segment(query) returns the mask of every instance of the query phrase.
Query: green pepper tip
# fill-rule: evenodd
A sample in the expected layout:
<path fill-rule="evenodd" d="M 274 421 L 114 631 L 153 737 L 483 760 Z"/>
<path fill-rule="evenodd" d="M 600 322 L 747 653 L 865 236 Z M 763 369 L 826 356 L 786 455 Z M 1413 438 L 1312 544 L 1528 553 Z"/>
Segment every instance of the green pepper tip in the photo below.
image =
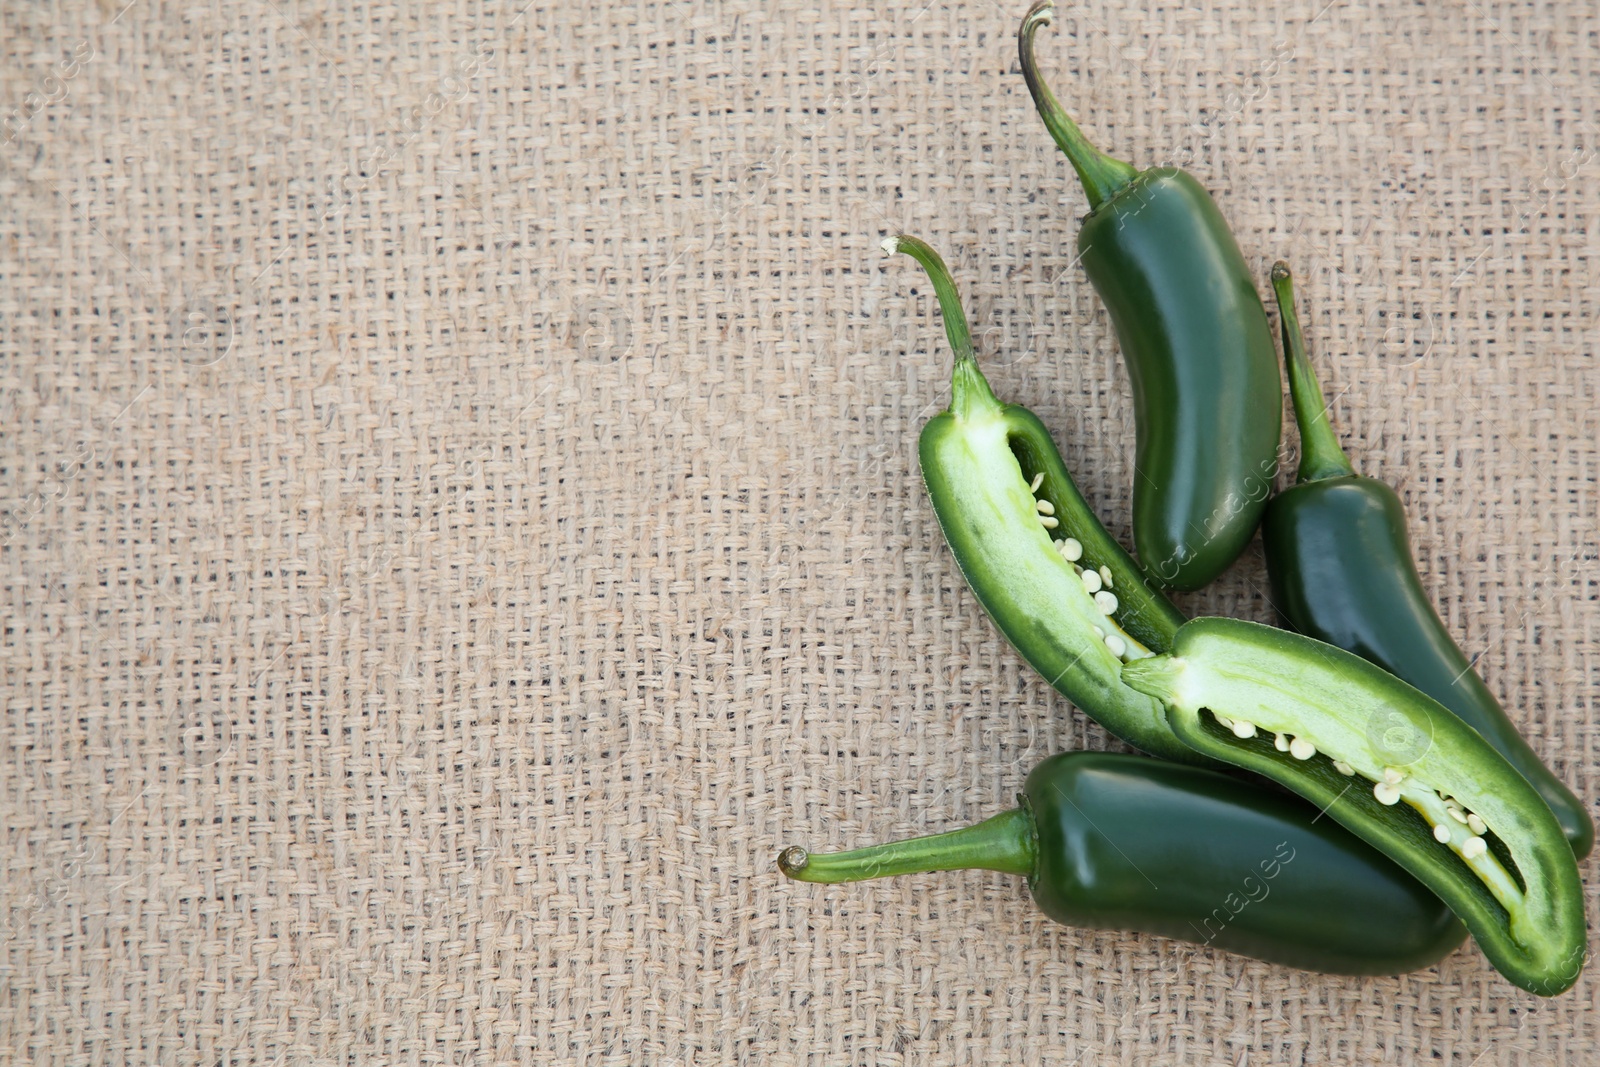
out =
<path fill-rule="evenodd" d="M 1036 0 L 1025 15 L 1023 20 L 1022 27 L 1023 32 L 1031 34 L 1036 31 L 1038 26 L 1049 25 L 1053 24 L 1053 19 L 1055 6 L 1053 0 Z"/>
<path fill-rule="evenodd" d="M 1272 269 L 1271 276 L 1280 318 L 1280 328 L 1291 400 L 1301 439 L 1302 456 L 1297 475 L 1297 484 L 1355 474 L 1353 466 L 1341 448 L 1328 418 L 1328 406 L 1307 354 L 1295 306 L 1295 297 L 1292 274 L 1287 263 L 1279 260 Z"/>
<path fill-rule="evenodd" d="M 840 852 L 813 855 L 795 845 L 778 854 L 778 868 L 790 878 L 813 883 L 834 884 L 908 874 L 961 869 L 985 869 L 1028 876 L 1033 872 L 1035 849 L 1032 814 L 1023 806 L 956 830 Z"/>
<path fill-rule="evenodd" d="M 1052 23 L 1054 6 L 1052 0 L 1036 0 L 1025 15 L 1019 28 L 1018 44 L 1021 69 L 1037 110 L 1056 143 L 1076 171 L 1090 203 L 1091 214 L 1130 184 L 1139 173 L 1132 165 L 1108 155 L 1091 144 L 1063 108 L 1039 73 L 1034 48 L 1034 40 L 1038 27 Z"/>
<path fill-rule="evenodd" d="M 945 325 L 947 334 L 957 362 L 975 360 L 967 319 L 954 282 L 945 263 L 937 251 L 918 237 L 902 234 L 889 237 L 880 245 L 890 254 L 901 252 L 911 256 L 923 267 L 934 287 Z"/>
<path fill-rule="evenodd" d="M 904 253 L 916 260 L 924 269 L 934 288 L 954 357 L 950 411 L 959 418 L 967 418 L 982 414 L 1000 412 L 1001 405 L 977 366 L 967 318 L 954 282 L 945 263 L 937 251 L 920 238 L 902 234 L 887 239 L 882 243 L 886 251 Z"/>

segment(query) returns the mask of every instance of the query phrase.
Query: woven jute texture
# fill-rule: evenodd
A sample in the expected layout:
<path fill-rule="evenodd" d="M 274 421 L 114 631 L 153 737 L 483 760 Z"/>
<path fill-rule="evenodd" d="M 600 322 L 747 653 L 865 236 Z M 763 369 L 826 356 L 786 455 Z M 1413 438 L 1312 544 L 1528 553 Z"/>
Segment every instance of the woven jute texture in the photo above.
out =
<path fill-rule="evenodd" d="M 772 862 L 782 845 L 837 848 L 967 824 L 1009 806 L 1031 764 L 1063 748 L 1120 748 L 1018 660 L 962 584 L 920 484 L 915 435 L 947 399 L 949 353 L 921 271 L 877 246 L 899 230 L 931 240 L 956 271 L 993 387 L 1042 416 L 1113 533 L 1128 535 L 1133 429 L 1129 384 L 1104 311 L 1071 254 L 1085 199 L 1033 110 L 1015 61 L 1019 3 L 352 4 L 273 0 L 11 4 L 0 15 L 0 583 L 0 863 L 0 1062 L 63 1064 L 1055 1065 L 1600 1063 L 1600 978 L 1544 1002 L 1502 981 L 1470 944 L 1424 972 L 1388 979 L 1325 978 L 1149 936 L 1060 928 L 1037 915 L 1019 878 L 968 872 L 826 888 L 785 882 Z M 1309 343 L 1352 458 L 1402 492 L 1423 576 L 1446 620 L 1535 747 L 1583 797 L 1600 791 L 1597 487 L 1600 429 L 1600 15 L 1588 0 L 1215 0 L 1127 4 L 1088 0 L 1039 35 L 1046 74 L 1093 139 L 1139 165 L 1184 164 L 1216 195 L 1262 285 L 1276 257 L 1296 264 Z M 1259 545 L 1185 610 L 1271 618 Z"/>

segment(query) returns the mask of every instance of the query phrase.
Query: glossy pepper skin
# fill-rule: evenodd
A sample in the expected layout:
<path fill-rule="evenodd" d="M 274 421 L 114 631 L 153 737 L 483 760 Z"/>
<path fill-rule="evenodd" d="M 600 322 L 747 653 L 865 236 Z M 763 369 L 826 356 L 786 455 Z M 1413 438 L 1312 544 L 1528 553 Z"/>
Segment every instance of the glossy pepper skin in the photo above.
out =
<path fill-rule="evenodd" d="M 1176 736 L 1200 752 L 1265 776 L 1300 794 L 1414 875 L 1451 907 L 1498 970 L 1518 987 L 1550 997 L 1569 989 L 1582 969 L 1586 948 L 1583 889 L 1573 855 L 1555 818 L 1538 793 L 1483 737 L 1425 694 L 1355 654 L 1295 633 L 1241 620 L 1202 617 L 1180 627 L 1170 653 L 1124 664 L 1124 682 L 1163 701 Z"/>
<path fill-rule="evenodd" d="M 1307 356 L 1295 309 L 1292 275 L 1281 261 L 1273 270 L 1290 390 L 1303 447 L 1297 484 L 1273 496 L 1264 515 L 1262 533 L 1275 608 L 1287 627 L 1360 655 L 1433 697 L 1482 735 L 1529 781 L 1554 812 L 1577 858 L 1587 857 L 1594 844 L 1594 823 L 1583 803 L 1547 768 L 1517 730 L 1440 620 L 1417 572 L 1409 545 L 1403 506 L 1397 494 L 1383 482 L 1356 474 L 1330 427 L 1321 390 Z"/>
<path fill-rule="evenodd" d="M 1128 370 L 1135 403 L 1137 440 L 1133 524 L 1134 544 L 1144 571 L 1161 584 L 1183 590 L 1199 589 L 1220 574 L 1241 552 L 1256 529 L 1274 477 L 1281 430 L 1281 386 L 1270 328 L 1248 267 L 1229 228 L 1209 194 L 1188 173 L 1167 167 L 1140 171 L 1093 148 L 1061 107 L 1037 71 L 1033 42 L 1038 26 L 1051 20 L 1052 4 L 1041 0 L 1026 14 L 1018 35 L 1022 69 L 1038 111 L 1079 176 L 1091 204 L 1078 237 L 1079 255 L 1088 277 L 1108 308 Z"/>
<path fill-rule="evenodd" d="M 1116 736 L 1150 753 L 1181 762 L 1209 762 L 1174 737 L 1159 702 L 1122 684 L 1119 671 L 1123 659 L 1165 650 L 1184 618 L 1160 592 L 1146 583 L 1138 567 L 1099 522 L 1078 491 L 1043 425 L 1028 410 L 998 400 L 976 365 L 964 311 L 947 269 L 936 252 L 920 240 L 903 236 L 885 241 L 884 248 L 909 254 L 923 266 L 934 286 L 954 356 L 950 407 L 927 422 L 919 438 L 919 458 L 926 490 L 958 567 L 987 613 L 1026 661 L 1066 697 Z"/>
<path fill-rule="evenodd" d="M 1029 773 L 1017 808 L 965 830 L 837 854 L 811 855 L 796 847 L 779 854 L 779 869 L 796 880 L 829 883 L 934 870 L 983 868 L 1024 875 L 1036 904 L 1049 917 L 1066 925 L 1156 934 L 1307 970 L 1360 975 L 1399 974 L 1435 963 L 1462 942 L 1466 931 L 1425 887 L 1331 821 L 1291 797 L 1273 794 L 1212 771 L 1132 755 L 1079 752 L 1052 755 Z"/>

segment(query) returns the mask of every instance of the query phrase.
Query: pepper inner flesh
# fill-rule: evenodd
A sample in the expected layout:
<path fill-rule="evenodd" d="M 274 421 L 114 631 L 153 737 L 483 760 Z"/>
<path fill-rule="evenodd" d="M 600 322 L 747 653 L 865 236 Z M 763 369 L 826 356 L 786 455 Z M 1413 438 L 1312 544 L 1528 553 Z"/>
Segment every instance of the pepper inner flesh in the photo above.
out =
<path fill-rule="evenodd" d="M 1012 455 L 1017 462 L 1019 473 L 1034 498 L 1038 521 L 1048 536 L 1056 555 L 1062 563 L 1071 568 L 1102 618 L 1096 627 L 1102 641 L 1110 652 L 1124 663 L 1153 656 L 1153 652 L 1124 629 L 1117 618 L 1121 605 L 1115 590 L 1115 576 L 1109 564 L 1090 558 L 1084 543 L 1077 538 L 1071 526 L 1071 511 L 1049 496 L 1045 471 L 1029 471 L 1024 459 L 1013 446 Z"/>
<path fill-rule="evenodd" d="M 1501 850 L 1489 847 L 1493 832 L 1487 821 L 1402 768 L 1385 763 L 1379 755 L 1362 746 L 1340 746 L 1343 750 L 1335 754 L 1326 742 L 1266 715 L 1260 723 L 1237 716 L 1230 717 L 1205 709 L 1219 725 L 1241 741 L 1257 736 L 1262 729 L 1273 734 L 1274 747 L 1283 759 L 1303 761 L 1323 756 L 1339 774 L 1364 783 L 1379 803 L 1390 806 L 1403 801 L 1425 819 L 1437 843 L 1450 849 L 1484 884 L 1514 920 L 1523 912 L 1524 892 L 1513 863 L 1510 871 L 1502 861 Z"/>

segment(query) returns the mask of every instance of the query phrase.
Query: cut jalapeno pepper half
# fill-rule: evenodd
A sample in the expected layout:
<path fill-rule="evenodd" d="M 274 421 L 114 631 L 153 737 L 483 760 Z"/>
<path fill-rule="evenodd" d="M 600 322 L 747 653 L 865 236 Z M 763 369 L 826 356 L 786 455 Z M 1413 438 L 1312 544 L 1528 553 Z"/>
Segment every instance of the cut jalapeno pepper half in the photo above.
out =
<path fill-rule="evenodd" d="M 941 257 L 923 241 L 902 235 L 883 242 L 886 251 L 908 253 L 924 267 L 933 284 L 954 356 L 950 408 L 929 421 L 919 436 L 919 458 L 927 492 L 958 567 L 988 614 L 1025 660 L 1060 692 L 1112 733 L 1147 752 L 1189 764 L 1209 762 L 1175 738 L 1159 703 L 1121 683 L 1121 663 L 1167 650 L 1184 616 L 1155 588 L 1087 506 L 1042 423 L 1027 409 L 998 401 L 977 365 L 959 296 Z"/>
<path fill-rule="evenodd" d="M 1122 680 L 1166 705 L 1175 735 L 1198 752 L 1262 774 L 1301 794 L 1412 873 L 1452 908 L 1502 975 L 1527 990 L 1547 997 L 1572 986 L 1584 963 L 1586 933 L 1582 889 L 1576 862 L 1554 814 L 1533 787 L 1484 738 L 1427 695 L 1360 657 L 1314 639 L 1252 622 L 1202 617 L 1179 628 L 1171 653 L 1124 664 Z"/>

